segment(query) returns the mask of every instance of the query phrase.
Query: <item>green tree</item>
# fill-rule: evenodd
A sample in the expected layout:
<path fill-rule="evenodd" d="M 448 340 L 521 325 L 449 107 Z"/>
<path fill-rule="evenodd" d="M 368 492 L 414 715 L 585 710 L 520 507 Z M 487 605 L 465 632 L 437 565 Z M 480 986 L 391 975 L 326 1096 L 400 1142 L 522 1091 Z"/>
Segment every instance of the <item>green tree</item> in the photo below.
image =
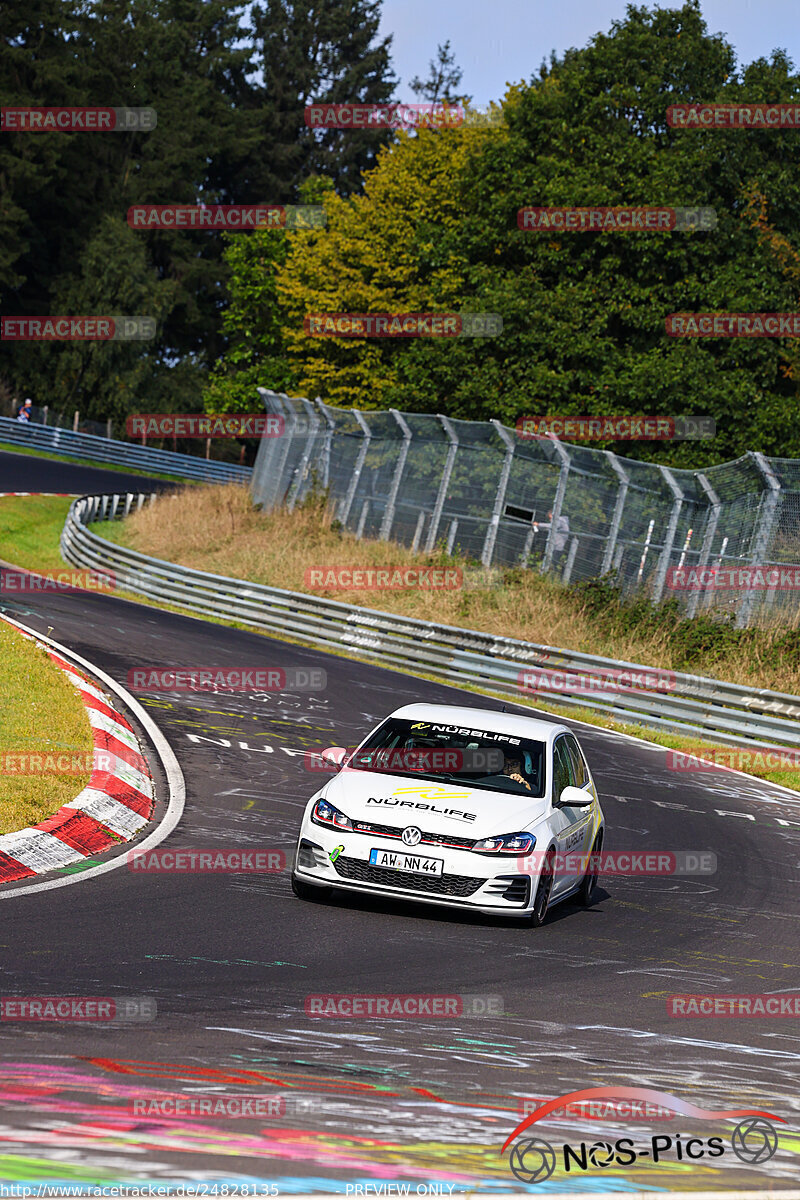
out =
<path fill-rule="evenodd" d="M 626 18 L 586 46 L 551 61 L 529 84 L 510 88 L 504 102 L 504 128 L 468 128 L 400 137 L 367 176 L 364 197 L 328 199 L 328 235 L 293 241 L 278 279 L 284 341 L 300 390 L 339 404 L 435 411 L 466 419 L 500 418 L 510 426 L 524 413 L 711 415 L 719 432 L 715 442 L 614 444 L 622 452 L 690 466 L 730 458 L 752 448 L 800 456 L 796 380 L 785 373 L 781 344 L 772 339 L 674 339 L 666 336 L 665 317 L 679 311 L 788 311 L 794 308 L 796 288 L 747 214 L 748 189 L 756 185 L 768 198 L 774 225 L 793 246 L 800 220 L 799 132 L 693 131 L 668 127 L 665 110 L 678 102 L 796 101 L 800 83 L 780 51 L 737 72 L 733 50 L 721 37 L 708 35 L 697 2 L 676 10 L 629 7 Z M 306 312 L 407 310 L 498 311 L 505 322 L 502 337 L 448 341 L 311 338 L 302 331 Z M 525 206 L 630 205 L 714 207 L 720 223 L 711 233 L 531 233 L 517 228 L 517 212 Z"/>
<path fill-rule="evenodd" d="M 252 178 L 259 196 L 277 203 L 295 200 L 302 181 L 316 175 L 330 178 L 341 195 L 361 190 L 363 172 L 374 165 L 378 149 L 391 139 L 391 130 L 313 130 L 305 125 L 305 106 L 314 103 L 358 103 L 381 104 L 390 100 L 397 82 L 390 63 L 391 36 L 377 41 L 381 0 L 267 0 L 267 4 L 256 4 L 252 11 L 252 36 L 256 61 L 264 81 L 258 93 L 260 141 L 271 151 L 254 164 Z"/>
<path fill-rule="evenodd" d="M 443 103 L 447 104 L 470 103 L 471 97 L 459 91 L 463 70 L 457 66 L 449 39 L 443 44 L 438 44 L 436 58 L 429 62 L 429 74 L 426 81 L 416 76 L 409 84 L 416 95 L 421 95 L 432 104 Z"/>

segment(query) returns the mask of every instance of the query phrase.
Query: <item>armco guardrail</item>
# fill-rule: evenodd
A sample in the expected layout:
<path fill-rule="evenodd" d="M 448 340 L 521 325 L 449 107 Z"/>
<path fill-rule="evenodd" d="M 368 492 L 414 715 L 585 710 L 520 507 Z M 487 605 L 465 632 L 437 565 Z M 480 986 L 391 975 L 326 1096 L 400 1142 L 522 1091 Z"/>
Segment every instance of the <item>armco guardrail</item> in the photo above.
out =
<path fill-rule="evenodd" d="M 92 460 L 147 471 L 212 482 L 220 482 L 251 479 L 252 469 L 238 464 L 225 463 L 115 440 L 32 423 L 23 423 L 8 417 L 0 417 L 0 441 L 59 454 L 81 460 Z"/>
<path fill-rule="evenodd" d="M 429 675 L 460 685 L 475 685 L 522 699 L 524 695 L 517 683 L 521 671 L 534 667 L 571 672 L 606 670 L 652 672 L 652 668 L 395 615 L 191 569 L 114 545 L 86 528 L 92 522 L 122 517 L 156 494 L 86 496 L 72 503 L 61 537 L 62 554 L 74 566 L 113 572 L 121 589 L 185 608 L 200 614 L 225 618 L 331 649 L 351 649 L 380 662 Z M 576 686 L 536 692 L 543 699 L 598 711 L 633 724 L 696 735 L 727 745 L 800 746 L 800 697 L 727 683 L 711 678 L 674 672 L 670 693 L 639 691 L 582 695 Z"/>

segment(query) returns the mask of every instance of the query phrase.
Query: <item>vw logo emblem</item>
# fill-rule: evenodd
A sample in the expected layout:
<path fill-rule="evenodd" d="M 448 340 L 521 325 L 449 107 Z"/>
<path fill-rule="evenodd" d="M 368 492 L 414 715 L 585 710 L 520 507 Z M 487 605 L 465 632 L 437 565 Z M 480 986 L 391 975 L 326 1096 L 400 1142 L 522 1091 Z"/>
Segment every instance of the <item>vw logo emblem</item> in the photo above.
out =
<path fill-rule="evenodd" d="M 422 834 L 419 828 L 411 826 L 404 829 L 402 833 L 402 840 L 405 845 L 412 847 L 418 845 L 422 838 Z"/>

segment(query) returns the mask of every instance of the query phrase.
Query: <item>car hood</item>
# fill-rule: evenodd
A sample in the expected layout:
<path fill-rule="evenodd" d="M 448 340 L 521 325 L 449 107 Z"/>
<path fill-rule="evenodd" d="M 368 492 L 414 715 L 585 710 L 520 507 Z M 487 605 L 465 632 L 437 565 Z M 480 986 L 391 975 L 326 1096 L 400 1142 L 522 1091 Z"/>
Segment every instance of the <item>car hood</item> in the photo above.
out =
<path fill-rule="evenodd" d="M 415 825 L 424 832 L 441 833 L 478 839 L 525 829 L 546 812 L 547 802 L 543 799 L 473 788 L 462 785 L 427 781 L 410 777 L 354 770 L 345 768 L 324 789 L 325 798 L 352 820 L 399 827 Z"/>

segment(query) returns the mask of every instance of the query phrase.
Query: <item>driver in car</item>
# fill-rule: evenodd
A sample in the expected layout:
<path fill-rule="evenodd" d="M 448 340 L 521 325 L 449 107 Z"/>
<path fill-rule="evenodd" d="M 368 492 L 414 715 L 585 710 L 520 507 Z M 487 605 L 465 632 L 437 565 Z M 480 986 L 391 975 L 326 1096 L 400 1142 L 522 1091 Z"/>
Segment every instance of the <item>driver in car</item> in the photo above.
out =
<path fill-rule="evenodd" d="M 530 792 L 531 788 L 530 785 L 521 773 L 522 765 L 520 760 L 506 757 L 503 774 L 517 782 L 522 783 Z"/>

